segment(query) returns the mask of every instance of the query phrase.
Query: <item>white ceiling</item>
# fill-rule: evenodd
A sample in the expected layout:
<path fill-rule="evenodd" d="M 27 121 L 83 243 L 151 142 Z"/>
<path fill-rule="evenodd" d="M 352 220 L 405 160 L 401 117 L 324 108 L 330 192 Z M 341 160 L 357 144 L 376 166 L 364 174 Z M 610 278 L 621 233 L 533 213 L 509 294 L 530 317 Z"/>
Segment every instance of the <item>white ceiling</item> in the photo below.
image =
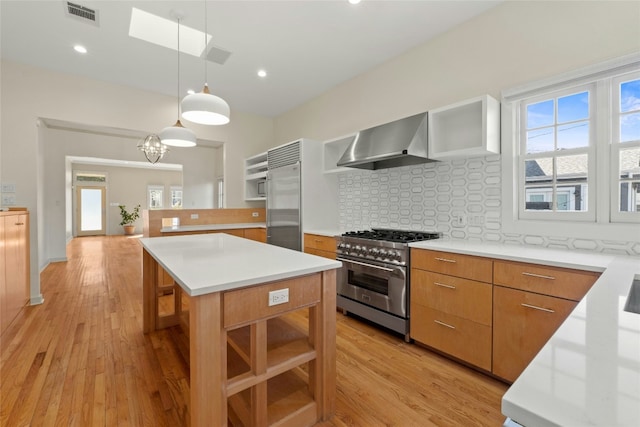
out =
<path fill-rule="evenodd" d="M 345 0 L 285 1 L 216 1 L 208 0 L 207 29 L 213 37 L 210 44 L 233 52 L 224 65 L 208 62 L 208 82 L 212 92 L 226 99 L 232 108 L 273 118 L 360 74 L 497 5 L 501 1 L 437 1 L 363 0 L 359 5 L 351 5 Z M 204 1 L 103 1 L 71 0 L 76 3 L 99 11 L 99 26 L 83 22 L 66 14 L 66 1 L 16 1 L 0 0 L 1 58 L 169 95 L 177 96 L 177 56 L 174 50 L 154 45 L 127 36 L 132 6 L 171 20 L 176 9 L 183 14 L 182 24 L 204 32 Z M 201 91 L 204 81 L 204 60 L 183 54 L 181 58 L 181 98 L 189 88 Z M 79 43 L 87 47 L 88 54 L 78 55 L 71 47 Z M 259 68 L 267 69 L 268 77 L 262 80 L 255 74 Z"/>

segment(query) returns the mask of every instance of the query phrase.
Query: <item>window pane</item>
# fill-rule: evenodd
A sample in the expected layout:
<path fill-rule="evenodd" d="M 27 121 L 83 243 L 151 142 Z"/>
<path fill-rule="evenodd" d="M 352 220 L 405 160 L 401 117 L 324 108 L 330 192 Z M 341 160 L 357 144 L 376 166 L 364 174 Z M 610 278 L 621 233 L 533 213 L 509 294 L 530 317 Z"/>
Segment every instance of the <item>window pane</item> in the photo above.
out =
<path fill-rule="evenodd" d="M 97 231 L 102 230 L 102 213 L 103 209 L 102 202 L 102 189 L 93 189 L 83 188 L 80 190 L 81 194 L 80 219 L 81 217 L 80 231 Z"/>
<path fill-rule="evenodd" d="M 156 208 L 162 208 L 163 206 L 162 199 L 163 201 L 163 192 L 162 190 L 158 190 L 150 189 L 149 192 L 149 207 L 153 209 Z"/>
<path fill-rule="evenodd" d="M 640 113 L 633 113 L 620 116 L 620 142 L 628 142 L 633 141 L 640 140 Z"/>
<path fill-rule="evenodd" d="M 553 191 L 552 187 L 535 187 L 533 186 L 526 189 L 525 198 L 526 202 L 524 207 L 528 210 L 551 210 L 551 202 Z"/>
<path fill-rule="evenodd" d="M 527 129 L 530 129 L 545 126 L 554 125 L 554 100 L 549 100 L 538 103 L 527 105 Z"/>
<path fill-rule="evenodd" d="M 589 118 L 589 92 L 585 91 L 586 92 L 579 93 L 564 97 L 558 98 L 558 123 L 565 123 L 571 121 L 583 120 Z"/>
<path fill-rule="evenodd" d="M 527 132 L 527 140 L 526 151 L 528 154 L 533 153 L 549 152 L 555 150 L 554 137 L 554 128 L 546 128 L 530 131 Z"/>
<path fill-rule="evenodd" d="M 589 122 L 581 122 L 558 126 L 557 149 L 567 149 L 583 147 L 589 147 Z"/>
<path fill-rule="evenodd" d="M 619 195 L 619 212 L 640 212 L 640 147 L 636 148 L 620 150 L 619 171 L 620 182 L 619 185 L 620 190 Z"/>
<path fill-rule="evenodd" d="M 556 194 L 556 210 L 573 211 L 587 211 L 587 184 L 588 156 L 585 154 L 580 155 L 559 157 L 556 160 L 557 185 Z"/>
<path fill-rule="evenodd" d="M 635 80 L 627 82 L 620 84 L 620 112 L 626 112 L 640 110 L 640 80 Z"/>

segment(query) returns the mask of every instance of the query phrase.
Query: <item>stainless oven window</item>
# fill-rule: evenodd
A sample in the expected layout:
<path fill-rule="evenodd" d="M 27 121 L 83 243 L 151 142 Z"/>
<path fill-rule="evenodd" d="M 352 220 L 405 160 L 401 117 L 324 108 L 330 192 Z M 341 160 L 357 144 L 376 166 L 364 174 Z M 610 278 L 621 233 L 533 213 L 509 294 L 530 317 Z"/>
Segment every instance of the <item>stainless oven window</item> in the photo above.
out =
<path fill-rule="evenodd" d="M 352 270 L 348 270 L 348 283 L 352 285 L 356 286 L 384 295 L 388 295 L 388 279 L 380 277 L 361 272 L 357 272 Z"/>

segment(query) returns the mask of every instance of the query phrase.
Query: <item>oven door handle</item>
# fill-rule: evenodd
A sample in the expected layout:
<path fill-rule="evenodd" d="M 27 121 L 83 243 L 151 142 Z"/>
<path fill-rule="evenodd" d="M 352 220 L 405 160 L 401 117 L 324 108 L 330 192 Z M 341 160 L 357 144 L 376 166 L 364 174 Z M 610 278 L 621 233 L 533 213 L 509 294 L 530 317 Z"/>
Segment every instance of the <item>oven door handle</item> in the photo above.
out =
<path fill-rule="evenodd" d="M 389 272 L 393 272 L 395 270 L 390 268 L 382 267 L 376 265 L 364 263 L 348 259 L 337 257 L 336 260 L 359 265 L 373 268 L 378 269 Z"/>

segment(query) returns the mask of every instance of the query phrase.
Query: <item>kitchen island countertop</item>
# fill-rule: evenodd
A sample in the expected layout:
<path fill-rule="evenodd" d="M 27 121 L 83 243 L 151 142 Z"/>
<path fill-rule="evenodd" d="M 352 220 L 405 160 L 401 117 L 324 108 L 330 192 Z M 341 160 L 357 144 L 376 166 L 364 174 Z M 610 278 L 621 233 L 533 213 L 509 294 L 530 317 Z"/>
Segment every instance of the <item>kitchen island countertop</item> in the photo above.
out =
<path fill-rule="evenodd" d="M 502 413 L 524 426 L 637 426 L 640 419 L 640 314 L 625 312 L 624 306 L 634 278 L 640 278 L 640 257 L 499 244 L 453 240 L 435 240 L 410 244 L 411 247 L 569 268 L 602 272 L 601 276 L 561 326 L 504 395 L 502 402 Z"/>
<path fill-rule="evenodd" d="M 234 289 L 337 268 L 341 267 L 341 262 L 254 241 L 222 233 L 216 233 L 139 239 L 142 245 L 174 279 L 189 296 L 194 296 Z"/>

